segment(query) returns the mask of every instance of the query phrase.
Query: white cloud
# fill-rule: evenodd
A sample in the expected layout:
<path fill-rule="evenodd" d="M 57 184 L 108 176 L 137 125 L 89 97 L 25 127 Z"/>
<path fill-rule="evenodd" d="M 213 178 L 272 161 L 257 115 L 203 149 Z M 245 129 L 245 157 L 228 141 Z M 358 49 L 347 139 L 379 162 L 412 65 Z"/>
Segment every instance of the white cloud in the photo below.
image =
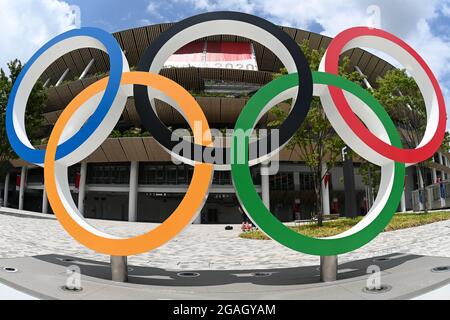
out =
<path fill-rule="evenodd" d="M 147 13 L 148 13 L 153 17 L 158 19 L 162 19 L 163 17 L 163 16 L 160 9 L 161 7 L 161 3 L 159 2 L 149 2 L 147 6 Z M 151 22 L 150 20 L 146 19 L 142 19 L 142 21 L 149 22 L 145 24 L 150 24 Z"/>
<path fill-rule="evenodd" d="M 153 14 L 156 11 L 160 8 L 160 3 L 156 2 L 149 2 L 148 7 L 147 5 L 147 10 L 148 12 Z"/>
<path fill-rule="evenodd" d="M 53 37 L 63 32 L 80 26 L 80 14 L 79 8 L 69 5 L 66 1 L 52 0 L 0 0 L 0 29 L 2 33 L 0 43 L 0 67 L 5 69 L 7 62 L 18 57 L 25 63 L 35 51 Z"/>
<path fill-rule="evenodd" d="M 442 12 L 445 16 L 450 17 L 450 5 L 448 3 L 444 3 L 442 6 Z"/>
<path fill-rule="evenodd" d="M 225 1 L 197 0 L 182 0 L 178 2 L 190 2 L 194 8 L 202 10 L 212 11 L 223 10 L 223 9 L 228 10 L 232 10 L 249 13 L 254 11 L 259 5 L 258 2 L 255 3 L 249 0 L 229 0 Z M 260 1 L 263 2 L 265 1 Z M 272 4 L 273 6 L 273 1 Z"/>

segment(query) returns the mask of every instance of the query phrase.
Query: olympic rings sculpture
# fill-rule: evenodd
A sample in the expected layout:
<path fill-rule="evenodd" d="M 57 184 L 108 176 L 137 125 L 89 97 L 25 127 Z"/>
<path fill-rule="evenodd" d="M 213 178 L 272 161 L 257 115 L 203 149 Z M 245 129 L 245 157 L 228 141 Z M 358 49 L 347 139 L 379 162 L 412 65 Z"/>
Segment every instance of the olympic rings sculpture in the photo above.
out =
<path fill-rule="evenodd" d="M 444 99 L 437 80 L 426 63 L 413 49 L 400 39 L 382 30 L 360 27 L 351 28 L 342 32 L 330 43 L 317 72 L 311 72 L 306 59 L 296 42 L 278 27 L 260 17 L 234 12 L 215 12 L 197 15 L 181 21 L 159 36 L 146 50 L 138 66 L 138 72 L 130 72 L 126 57 L 112 35 L 97 28 L 83 28 L 66 32 L 49 41 L 28 62 L 14 84 L 7 107 L 6 124 L 7 134 L 12 147 L 19 156 L 29 162 L 44 167 L 45 186 L 49 201 L 60 223 L 69 234 L 86 247 L 101 253 L 117 256 L 140 254 L 159 247 L 173 238 L 195 219 L 207 198 L 214 170 L 231 170 L 234 187 L 244 210 L 256 225 L 270 237 L 285 246 L 299 252 L 324 256 L 342 254 L 356 249 L 370 242 L 386 227 L 396 210 L 404 188 L 405 167 L 429 158 L 437 151 L 443 140 L 445 132 L 446 114 Z M 377 197 L 367 216 L 351 229 L 334 237 L 315 239 L 298 234 L 276 219 L 264 205 L 254 187 L 249 167 L 269 159 L 288 143 L 307 115 L 313 95 L 320 97 L 325 112 L 333 127 L 347 145 L 365 159 L 381 167 L 381 180 Z M 86 222 L 78 210 L 70 194 L 67 171 L 68 167 L 82 161 L 97 149 L 110 134 L 119 119 L 129 96 L 134 96 L 141 122 L 163 148 L 182 161 L 194 166 L 194 174 L 186 195 L 172 215 L 156 228 L 143 235 L 130 238 L 121 238 L 102 232 Z M 273 81 L 258 91 L 249 101 L 238 118 L 229 152 L 211 145 L 212 138 L 206 118 L 196 100 L 178 84 L 158 74 L 166 60 L 181 47 L 199 38 L 222 34 L 241 36 L 260 43 L 272 51 L 286 67 L 288 74 Z M 371 94 L 357 85 L 337 75 L 340 53 L 356 47 L 370 47 L 390 55 L 403 65 L 416 81 L 425 101 L 427 116 L 427 127 L 423 139 L 416 149 L 403 150 L 396 127 L 384 109 Z M 109 76 L 91 85 L 75 97 L 64 110 L 53 128 L 46 150 L 36 150 L 28 139 L 25 129 L 25 116 L 26 102 L 34 84 L 46 68 L 58 58 L 69 52 L 84 47 L 100 49 L 109 54 L 111 68 Z M 172 152 L 175 145 L 171 138 L 172 132 L 157 117 L 154 99 L 160 99 L 178 110 L 193 128 L 195 122 L 201 123 L 201 132 L 194 131 L 194 141 L 188 148 L 202 152 L 192 152 L 193 156 Z M 237 130 L 252 131 L 264 113 L 277 104 L 292 98 L 292 109 L 279 130 L 280 143 L 274 149 L 271 134 L 252 143 L 247 136 L 243 148 L 238 144 Z M 224 153 L 223 162 L 218 164 L 207 163 L 199 156 L 205 150 Z M 248 154 L 253 143 L 267 145 L 266 151 L 256 157 Z"/>

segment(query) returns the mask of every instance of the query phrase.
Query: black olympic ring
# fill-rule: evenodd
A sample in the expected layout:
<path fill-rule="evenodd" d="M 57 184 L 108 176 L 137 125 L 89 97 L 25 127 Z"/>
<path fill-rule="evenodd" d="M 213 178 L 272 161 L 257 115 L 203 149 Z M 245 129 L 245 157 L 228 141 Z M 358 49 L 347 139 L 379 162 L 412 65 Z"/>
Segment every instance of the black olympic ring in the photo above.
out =
<path fill-rule="evenodd" d="M 279 135 L 276 142 L 277 149 L 273 150 L 272 135 L 269 133 L 258 141 L 253 141 L 250 145 L 250 150 L 258 150 L 257 154 L 251 154 L 249 161 L 256 161 L 266 156 L 275 153 L 289 141 L 304 121 L 309 110 L 312 99 L 313 89 L 312 74 L 307 59 L 295 41 L 279 27 L 264 19 L 249 14 L 234 12 L 214 12 L 201 14 L 188 18 L 177 23 L 154 40 L 146 50 L 139 63 L 137 70 L 146 72 L 151 71 L 152 65 L 160 50 L 178 34 L 184 30 L 206 22 L 218 21 L 223 24 L 223 20 L 245 23 L 256 27 L 274 36 L 287 49 L 296 68 L 300 84 L 297 96 L 289 114 L 286 119 L 279 127 Z M 172 132 L 159 118 L 151 103 L 147 86 L 134 85 L 135 105 L 143 125 L 166 150 L 173 150 L 179 141 L 172 141 Z M 205 162 L 202 156 L 206 153 L 217 156 L 217 151 L 220 147 L 207 147 L 189 142 L 190 154 L 181 156 L 194 162 Z M 231 164 L 229 148 L 225 147 L 220 151 L 223 156 L 223 165 Z M 171 49 L 171 54 L 180 48 Z"/>

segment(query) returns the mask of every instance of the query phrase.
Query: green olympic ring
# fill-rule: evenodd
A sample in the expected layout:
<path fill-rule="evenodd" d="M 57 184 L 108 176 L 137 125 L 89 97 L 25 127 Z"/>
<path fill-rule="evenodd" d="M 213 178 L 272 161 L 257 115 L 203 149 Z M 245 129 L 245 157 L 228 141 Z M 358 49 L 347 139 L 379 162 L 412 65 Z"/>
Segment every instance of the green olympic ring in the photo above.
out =
<path fill-rule="evenodd" d="M 231 169 L 234 187 L 244 210 L 258 227 L 272 239 L 289 248 L 302 253 L 313 255 L 328 256 L 346 253 L 362 247 L 376 237 L 389 223 L 397 209 L 404 188 L 405 164 L 397 162 L 393 164 L 394 171 L 391 191 L 387 200 L 379 215 L 364 228 L 352 234 L 341 237 L 323 238 L 311 238 L 298 233 L 281 223 L 265 206 L 255 189 L 251 175 L 248 157 L 249 151 L 249 134 L 245 136 L 244 148 L 237 147 L 239 142 L 238 131 L 251 132 L 255 125 L 260 114 L 271 100 L 286 90 L 298 86 L 298 76 L 294 74 L 289 74 L 272 81 L 256 93 L 249 101 L 238 118 L 234 131 L 232 142 L 231 151 L 233 158 Z M 402 146 L 399 135 L 392 120 L 384 109 L 371 94 L 356 84 L 344 78 L 329 73 L 313 72 L 313 78 L 314 84 L 333 86 L 340 88 L 354 95 L 369 106 L 379 119 L 386 130 L 391 144 L 396 147 L 401 148 Z"/>

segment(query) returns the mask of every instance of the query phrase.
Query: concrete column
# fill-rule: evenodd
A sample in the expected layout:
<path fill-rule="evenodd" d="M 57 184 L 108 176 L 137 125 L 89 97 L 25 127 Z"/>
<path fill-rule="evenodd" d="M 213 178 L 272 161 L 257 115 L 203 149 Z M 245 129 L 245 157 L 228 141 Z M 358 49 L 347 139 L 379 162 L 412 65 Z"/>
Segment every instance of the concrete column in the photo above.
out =
<path fill-rule="evenodd" d="M 48 213 L 48 200 L 46 192 L 45 185 L 43 189 L 42 206 L 42 213 L 44 213 L 44 214 Z"/>
<path fill-rule="evenodd" d="M 64 80 L 70 71 L 71 70 L 67 69 L 65 71 L 55 85 L 55 87 L 58 87 Z"/>
<path fill-rule="evenodd" d="M 294 190 L 296 191 L 300 191 L 300 172 L 295 172 L 293 173 L 294 185 Z"/>
<path fill-rule="evenodd" d="M 436 183 L 437 181 L 437 170 L 434 168 L 430 169 L 432 170 L 432 183 Z M 433 155 L 432 160 L 434 162 L 435 162 L 434 157 Z"/>
<path fill-rule="evenodd" d="M 129 199 L 128 218 L 130 222 L 136 222 L 137 220 L 137 209 L 138 187 L 138 182 L 139 166 L 139 162 L 135 161 L 133 161 L 132 163 L 131 161 L 130 172 L 130 176 L 129 195 Z"/>
<path fill-rule="evenodd" d="M 433 183 L 437 183 L 437 170 L 434 168 L 432 168 L 432 179 Z"/>
<path fill-rule="evenodd" d="M 372 91 L 373 89 L 371 85 L 367 79 L 367 76 L 363 73 L 359 67 L 360 66 L 356 66 L 354 67 L 355 69 L 360 75 L 363 79 L 364 85 L 365 83 L 366 88 Z"/>
<path fill-rule="evenodd" d="M 270 210 L 270 193 L 269 172 L 269 164 L 267 163 L 262 163 L 261 166 L 261 183 L 262 199 L 265 206 Z"/>
<path fill-rule="evenodd" d="M 10 172 L 7 172 L 5 180 L 4 193 L 4 198 L 3 205 L 4 207 L 8 207 L 8 198 L 9 192 L 8 194 L 9 186 L 10 176 Z"/>
<path fill-rule="evenodd" d="M 406 212 L 406 202 L 405 191 L 403 191 L 401 199 L 401 212 Z"/>
<path fill-rule="evenodd" d="M 80 76 L 79 79 L 80 80 L 84 79 L 90 70 L 93 65 L 95 61 L 95 59 L 91 59 L 91 60 L 86 67 Z"/>
<path fill-rule="evenodd" d="M 421 190 L 424 186 L 424 181 L 422 175 L 422 174 L 419 170 L 418 174 L 419 178 L 419 187 Z"/>
<path fill-rule="evenodd" d="M 322 203 L 322 211 L 324 215 L 329 215 L 330 213 L 330 208 L 329 189 L 329 182 L 326 186 L 325 183 L 325 178 L 323 178 L 321 183 Z M 327 172 L 327 168 L 326 163 L 322 164 L 322 177 L 324 177 Z"/>
<path fill-rule="evenodd" d="M 447 168 L 448 166 L 448 160 L 446 156 L 443 156 L 444 164 Z M 446 173 L 444 173 L 444 180 L 447 180 L 449 175 Z"/>
<path fill-rule="evenodd" d="M 422 191 L 424 186 L 424 181 L 421 173 L 417 168 L 418 174 L 419 191 L 419 195 Z M 422 196 L 422 202 L 419 203 L 419 210 L 424 210 L 425 200 L 426 195 L 424 193 Z M 426 193 L 426 190 L 425 191 Z"/>
<path fill-rule="evenodd" d="M 24 203 L 25 188 L 27 172 L 27 167 L 22 167 L 21 171 L 21 175 L 19 193 L 19 200 L 18 209 L 23 211 Z"/>
<path fill-rule="evenodd" d="M 439 161 L 441 165 L 445 166 L 444 157 L 442 154 L 443 153 L 438 153 L 439 157 Z M 441 171 L 441 179 L 442 181 L 445 180 L 445 172 L 443 171 Z"/>
<path fill-rule="evenodd" d="M 78 192 L 78 209 L 82 216 L 83 214 L 84 216 L 84 203 L 86 191 L 86 185 L 87 167 L 87 163 L 82 161 L 81 165 L 80 174 L 80 178 Z"/>
<path fill-rule="evenodd" d="M 44 84 L 43 85 L 44 89 L 45 88 L 50 84 L 51 78 L 48 78 Z"/>

